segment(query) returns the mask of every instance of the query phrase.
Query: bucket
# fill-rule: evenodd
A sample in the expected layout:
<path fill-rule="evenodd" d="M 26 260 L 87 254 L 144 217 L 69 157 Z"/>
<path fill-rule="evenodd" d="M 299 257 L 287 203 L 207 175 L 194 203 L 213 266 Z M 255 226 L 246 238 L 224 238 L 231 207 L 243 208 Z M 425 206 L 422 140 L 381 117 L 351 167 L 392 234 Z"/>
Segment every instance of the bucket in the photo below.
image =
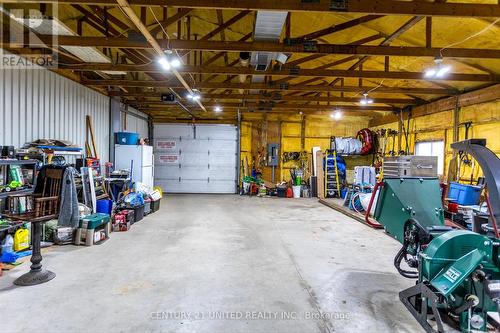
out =
<path fill-rule="evenodd" d="M 250 191 L 250 187 L 251 183 L 247 182 L 243 182 L 243 194 L 248 194 Z"/>
<path fill-rule="evenodd" d="M 294 186 L 292 187 L 293 191 L 293 198 L 300 198 L 301 186 Z"/>

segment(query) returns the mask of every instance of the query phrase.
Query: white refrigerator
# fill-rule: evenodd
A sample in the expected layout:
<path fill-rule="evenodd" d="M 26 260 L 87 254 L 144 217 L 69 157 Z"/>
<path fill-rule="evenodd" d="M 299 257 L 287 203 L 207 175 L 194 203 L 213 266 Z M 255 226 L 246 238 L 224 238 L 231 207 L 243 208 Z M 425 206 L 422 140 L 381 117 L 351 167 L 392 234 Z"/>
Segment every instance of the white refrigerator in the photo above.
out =
<path fill-rule="evenodd" d="M 133 145 L 115 145 L 115 160 L 114 169 L 116 170 L 125 169 L 130 170 L 132 164 L 132 180 L 135 182 L 141 182 L 153 188 L 154 171 L 153 146 Z"/>

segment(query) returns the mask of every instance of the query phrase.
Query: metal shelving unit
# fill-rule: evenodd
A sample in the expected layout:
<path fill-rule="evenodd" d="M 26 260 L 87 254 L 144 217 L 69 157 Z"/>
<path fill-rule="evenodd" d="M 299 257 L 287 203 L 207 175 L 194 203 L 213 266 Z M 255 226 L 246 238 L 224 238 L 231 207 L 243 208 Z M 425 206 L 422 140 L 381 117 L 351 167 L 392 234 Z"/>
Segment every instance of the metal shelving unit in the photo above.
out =
<path fill-rule="evenodd" d="M 31 166 L 32 172 L 32 179 L 31 181 L 32 187 L 28 189 L 23 189 L 18 191 L 0 192 L 0 200 L 4 199 L 8 196 L 15 195 L 22 195 L 34 193 L 33 192 L 36 185 L 36 166 L 39 161 L 33 160 L 24 160 L 4 159 L 0 159 L 0 169 L 2 169 L 0 173 L 1 177 L 0 184 L 5 185 L 8 183 L 10 166 L 14 165 Z"/>

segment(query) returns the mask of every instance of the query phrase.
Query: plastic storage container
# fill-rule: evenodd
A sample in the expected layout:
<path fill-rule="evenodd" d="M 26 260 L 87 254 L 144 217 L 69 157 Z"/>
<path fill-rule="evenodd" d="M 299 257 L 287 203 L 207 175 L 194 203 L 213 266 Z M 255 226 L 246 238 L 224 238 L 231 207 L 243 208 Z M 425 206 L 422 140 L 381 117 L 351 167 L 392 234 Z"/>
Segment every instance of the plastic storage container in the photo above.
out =
<path fill-rule="evenodd" d="M 139 140 L 139 135 L 138 133 L 126 132 L 119 132 L 115 133 L 115 138 L 116 144 L 127 145 L 137 145 Z"/>
<path fill-rule="evenodd" d="M 102 200 L 97 200 L 96 203 L 96 209 L 97 213 L 102 213 L 106 214 L 111 215 L 113 206 L 113 201 L 111 200 L 104 199 Z"/>
<path fill-rule="evenodd" d="M 161 200 L 155 200 L 151 202 L 151 213 L 153 213 L 159 210 L 160 208 L 160 204 Z"/>
<path fill-rule="evenodd" d="M 151 213 L 151 200 L 149 199 L 147 200 L 145 200 L 144 207 L 144 214 L 145 216 Z"/>
<path fill-rule="evenodd" d="M 118 212 L 121 214 L 125 215 L 126 222 L 130 223 L 131 225 L 135 223 L 134 214 L 135 216 L 134 210 L 132 209 L 122 209 Z"/>
<path fill-rule="evenodd" d="M 478 186 L 467 185 L 458 183 L 451 182 L 448 195 L 448 198 L 452 201 L 460 205 L 475 205 L 479 203 L 480 197 L 482 191 L 482 187 Z"/>
<path fill-rule="evenodd" d="M 277 189 L 277 196 L 282 198 L 286 198 L 287 187 L 285 186 L 278 186 Z"/>
<path fill-rule="evenodd" d="M 131 209 L 134 211 L 134 222 L 138 222 L 142 220 L 144 216 L 144 212 L 145 206 L 143 203 L 143 205 L 135 206 L 128 208 Z"/>

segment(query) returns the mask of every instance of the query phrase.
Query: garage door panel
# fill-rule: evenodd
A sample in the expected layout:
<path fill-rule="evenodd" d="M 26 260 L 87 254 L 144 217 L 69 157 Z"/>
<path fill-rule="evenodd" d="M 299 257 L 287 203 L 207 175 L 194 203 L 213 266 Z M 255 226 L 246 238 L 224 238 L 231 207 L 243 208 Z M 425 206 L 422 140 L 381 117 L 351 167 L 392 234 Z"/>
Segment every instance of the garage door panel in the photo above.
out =
<path fill-rule="evenodd" d="M 201 153 L 188 153 L 184 152 L 179 155 L 179 163 L 184 166 L 185 165 L 203 165 L 207 166 L 209 162 L 209 156 L 207 152 Z"/>
<path fill-rule="evenodd" d="M 171 166 L 164 166 L 155 168 L 155 176 L 162 179 L 165 178 L 173 178 L 173 179 L 177 178 L 181 176 L 181 169 L 177 166 L 179 165 L 173 165 Z"/>
<path fill-rule="evenodd" d="M 182 151 L 182 153 L 203 152 L 207 152 L 207 142 L 202 140 L 197 140 L 191 139 L 193 140 L 183 140 L 180 144 L 180 148 Z"/>
<path fill-rule="evenodd" d="M 194 134 L 190 126 L 181 125 L 173 124 L 165 124 L 160 126 L 156 125 L 154 127 L 154 138 L 164 138 L 177 139 L 181 137 L 184 138 L 192 138 Z"/>
<path fill-rule="evenodd" d="M 207 174 L 208 177 L 212 180 L 212 179 L 223 180 L 231 180 L 234 184 L 234 180 L 231 175 L 232 167 L 221 167 L 217 169 L 210 169 Z"/>
<path fill-rule="evenodd" d="M 235 126 L 227 125 L 205 125 L 200 127 L 197 127 L 196 132 L 197 138 L 202 139 L 212 139 L 210 140 L 219 139 L 223 139 L 237 141 L 237 131 Z"/>
<path fill-rule="evenodd" d="M 213 181 L 211 180 L 207 185 L 207 192 L 205 193 L 234 193 L 234 189 L 235 185 L 234 181 Z"/>
<path fill-rule="evenodd" d="M 236 185 L 236 175 L 237 165 L 236 161 L 237 143 L 237 131 L 235 126 L 229 125 L 196 125 L 195 131 L 191 125 L 179 124 L 155 124 L 155 140 L 171 140 L 176 142 L 167 148 L 158 149 L 155 144 L 155 182 L 164 188 L 165 192 L 180 193 L 235 193 Z"/>

